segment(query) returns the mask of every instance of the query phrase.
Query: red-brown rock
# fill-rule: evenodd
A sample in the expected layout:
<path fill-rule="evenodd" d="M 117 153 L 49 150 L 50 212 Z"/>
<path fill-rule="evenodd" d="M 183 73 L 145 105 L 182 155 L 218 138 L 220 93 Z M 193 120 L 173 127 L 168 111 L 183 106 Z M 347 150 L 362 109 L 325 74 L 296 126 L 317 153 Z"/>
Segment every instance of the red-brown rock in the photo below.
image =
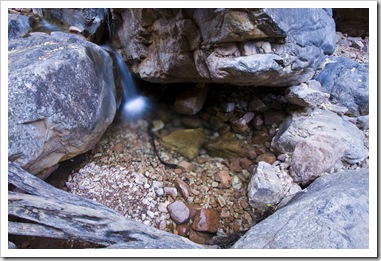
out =
<path fill-rule="evenodd" d="M 211 237 L 212 236 L 208 233 L 199 232 L 192 229 L 190 229 L 189 234 L 189 239 L 194 242 L 200 244 L 205 244 Z"/>
<path fill-rule="evenodd" d="M 231 178 L 228 172 L 229 171 L 223 170 L 217 172 L 215 178 L 216 181 L 220 182 L 223 188 L 229 188 L 231 185 Z"/>
<path fill-rule="evenodd" d="M 205 232 L 209 232 L 213 233 L 217 232 L 220 222 L 220 216 L 218 212 L 213 209 L 200 209 L 200 210 L 196 212 L 192 226 L 193 229 L 197 231 Z"/>
<path fill-rule="evenodd" d="M 178 235 L 185 237 L 187 237 L 189 234 L 190 228 L 189 226 L 184 224 L 181 224 L 177 226 Z"/>
<path fill-rule="evenodd" d="M 181 195 L 186 199 L 189 197 L 189 193 L 190 189 L 189 185 L 187 184 L 179 178 L 176 178 L 175 183 L 176 188 L 180 191 Z"/>
<path fill-rule="evenodd" d="M 236 172 L 240 172 L 242 170 L 240 162 L 240 159 L 239 158 L 235 158 L 230 160 L 230 164 L 229 167 L 231 171 Z"/>
<path fill-rule="evenodd" d="M 241 164 L 242 168 L 244 169 L 248 169 L 253 163 L 251 160 L 245 157 L 245 158 L 242 159 Z"/>
<path fill-rule="evenodd" d="M 111 149 L 117 153 L 121 153 L 123 150 L 123 145 L 120 143 L 117 144 Z"/>

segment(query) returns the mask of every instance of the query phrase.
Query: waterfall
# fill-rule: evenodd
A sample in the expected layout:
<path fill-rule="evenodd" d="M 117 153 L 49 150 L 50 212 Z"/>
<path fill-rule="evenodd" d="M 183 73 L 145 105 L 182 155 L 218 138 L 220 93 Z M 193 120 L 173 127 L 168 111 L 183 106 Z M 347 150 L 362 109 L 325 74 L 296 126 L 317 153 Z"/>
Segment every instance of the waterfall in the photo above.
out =
<path fill-rule="evenodd" d="M 121 81 L 123 89 L 122 110 L 122 117 L 126 120 L 135 119 L 143 115 L 142 114 L 146 111 L 147 107 L 147 98 L 138 94 L 138 90 L 137 85 L 135 81 L 123 59 L 120 53 L 114 51 L 114 52 L 121 77 Z"/>

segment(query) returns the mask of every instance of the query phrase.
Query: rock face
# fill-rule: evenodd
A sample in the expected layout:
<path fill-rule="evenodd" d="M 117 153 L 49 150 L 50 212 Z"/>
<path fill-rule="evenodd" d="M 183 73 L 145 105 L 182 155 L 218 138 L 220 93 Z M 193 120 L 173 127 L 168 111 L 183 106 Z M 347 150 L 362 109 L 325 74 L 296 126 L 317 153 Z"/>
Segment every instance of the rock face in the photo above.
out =
<path fill-rule="evenodd" d="M 369 72 L 368 63 L 360 64 L 348 58 L 336 58 L 329 62 L 315 79 L 320 82 L 323 87 L 328 90 L 336 102 L 347 107 L 352 115 L 356 116 L 369 114 Z"/>
<path fill-rule="evenodd" d="M 116 111 L 115 88 L 112 70 L 112 61 L 109 55 L 101 48 L 75 35 L 57 32 L 50 35 L 39 33 L 33 34 L 29 37 L 9 41 L 8 49 L 8 61 L 9 67 L 8 82 L 8 104 L 9 108 L 8 125 L 9 142 L 8 153 L 8 159 L 19 164 L 31 173 L 36 174 L 60 162 L 85 152 L 94 146 L 112 121 Z"/>
<path fill-rule="evenodd" d="M 112 9 L 113 22 L 121 24 L 113 32 L 114 46 L 120 46 L 128 55 L 134 72 L 145 80 L 159 83 L 182 82 L 202 82 L 231 83 L 237 85 L 287 86 L 296 85 L 312 78 L 315 70 L 322 62 L 324 58 L 324 53 L 333 53 L 336 39 L 334 22 L 330 10 L 320 9 L 148 9 Z"/>
<path fill-rule="evenodd" d="M 281 249 L 326 249 L 330 248 L 335 249 L 353 249 L 368 248 L 369 244 L 369 205 L 368 201 L 369 193 L 369 169 L 362 169 L 355 171 L 345 171 L 325 176 L 319 178 L 307 188 L 296 195 L 290 203 L 284 207 L 280 209 L 263 221 L 251 228 L 241 239 L 236 242 L 232 248 L 247 248 L 256 249 L 260 248 Z"/>
<path fill-rule="evenodd" d="M 345 120 L 333 112 L 319 109 L 308 109 L 303 113 L 295 113 L 280 126 L 279 131 L 272 141 L 271 147 L 283 153 L 293 154 L 290 169 L 290 173 L 295 182 L 305 184 L 309 183 L 324 172 L 330 170 L 338 160 L 343 160 L 349 163 L 353 164 L 361 161 L 368 156 L 368 150 L 366 149 L 361 131 L 353 124 Z"/>

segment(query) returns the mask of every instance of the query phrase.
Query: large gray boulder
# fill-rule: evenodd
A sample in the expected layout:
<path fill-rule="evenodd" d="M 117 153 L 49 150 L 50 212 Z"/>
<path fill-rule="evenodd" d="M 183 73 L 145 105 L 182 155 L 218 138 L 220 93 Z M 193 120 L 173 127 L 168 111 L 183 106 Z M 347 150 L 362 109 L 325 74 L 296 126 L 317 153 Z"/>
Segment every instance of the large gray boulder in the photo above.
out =
<path fill-rule="evenodd" d="M 182 82 L 200 82 L 231 83 L 237 85 L 292 86 L 311 79 L 317 69 L 324 60 L 324 53 L 329 54 L 334 51 L 336 39 L 334 22 L 330 10 L 314 8 L 309 9 L 157 9 L 113 9 L 112 14 L 113 19 L 112 24 L 121 24 L 112 32 L 114 45 L 123 49 L 128 56 L 134 72 L 145 80 L 159 83 Z"/>
<path fill-rule="evenodd" d="M 98 46 L 84 40 L 78 36 L 70 34 L 57 32 L 50 35 L 42 33 L 34 33 L 29 37 L 9 41 L 8 48 L 8 133 L 8 161 L 16 162 L 30 173 L 36 174 L 60 162 L 85 152 L 94 146 L 112 121 L 116 112 L 115 87 L 112 69 L 112 61 L 108 53 Z"/>
<path fill-rule="evenodd" d="M 354 116 L 365 115 L 369 114 L 369 71 L 368 64 L 360 64 L 348 58 L 335 58 L 326 64 L 324 68 L 316 78 L 321 84 L 331 95 L 335 103 L 346 106 L 349 110 L 348 113 Z"/>
<path fill-rule="evenodd" d="M 369 247 L 369 169 L 361 169 L 354 171 L 345 171 L 325 176 L 319 178 L 304 190 L 296 195 L 289 204 L 280 209 L 263 221 L 254 226 L 240 239 L 231 248 L 239 249 L 243 248 L 248 249 L 259 249 L 263 248 L 272 249 L 365 249 Z"/>
<path fill-rule="evenodd" d="M 365 159 L 368 155 L 368 151 L 365 145 L 362 132 L 353 124 L 334 113 L 330 111 L 316 108 L 314 109 L 307 108 L 302 112 L 295 112 L 282 123 L 277 134 L 273 139 L 271 144 L 272 148 L 282 153 L 292 154 L 292 158 L 290 166 L 290 174 L 296 183 L 308 184 L 319 176 L 325 172 L 330 172 L 338 161 L 345 161 L 350 164 L 358 163 Z"/>

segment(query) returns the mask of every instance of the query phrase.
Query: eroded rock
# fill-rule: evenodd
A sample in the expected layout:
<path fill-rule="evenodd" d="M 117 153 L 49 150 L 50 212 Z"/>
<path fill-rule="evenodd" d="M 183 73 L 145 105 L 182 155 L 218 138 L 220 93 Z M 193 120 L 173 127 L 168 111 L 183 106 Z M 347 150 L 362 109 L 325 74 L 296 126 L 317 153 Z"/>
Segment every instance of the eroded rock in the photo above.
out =
<path fill-rule="evenodd" d="M 190 210 L 189 209 L 183 202 L 179 201 L 175 201 L 167 206 L 168 211 L 173 221 L 179 224 L 185 223 L 189 218 L 190 214 Z"/>
<path fill-rule="evenodd" d="M 315 71 L 324 59 L 324 53 L 329 54 L 334 52 L 336 39 L 335 26 L 331 12 L 327 9 L 284 9 L 280 8 L 256 9 L 206 9 L 202 8 L 192 9 L 113 9 L 111 17 L 121 17 L 114 20 L 121 25 L 115 29 L 113 38 L 116 46 L 121 46 L 130 56 L 133 67 L 133 71 L 145 80 L 159 83 L 182 82 L 200 82 L 231 83 L 237 85 L 285 86 L 292 86 L 311 79 Z M 298 26 L 301 30 L 295 28 L 295 20 Z"/>
<path fill-rule="evenodd" d="M 271 144 L 272 148 L 277 150 L 282 153 L 294 154 L 291 163 L 291 171 L 296 182 L 300 182 L 307 183 L 323 173 L 321 171 L 326 171 L 332 168 L 337 160 L 343 160 L 351 164 L 360 162 L 368 156 L 368 151 L 364 144 L 364 140 L 361 131 L 353 124 L 334 113 L 329 111 L 317 109 L 307 109 L 301 113 L 296 112 L 280 126 L 279 131 L 273 139 Z M 310 179 L 306 176 L 307 172 Z"/>
<path fill-rule="evenodd" d="M 196 212 L 192 226 L 193 229 L 200 232 L 208 232 L 213 233 L 217 232 L 220 222 L 220 215 L 213 209 L 201 209 Z"/>

